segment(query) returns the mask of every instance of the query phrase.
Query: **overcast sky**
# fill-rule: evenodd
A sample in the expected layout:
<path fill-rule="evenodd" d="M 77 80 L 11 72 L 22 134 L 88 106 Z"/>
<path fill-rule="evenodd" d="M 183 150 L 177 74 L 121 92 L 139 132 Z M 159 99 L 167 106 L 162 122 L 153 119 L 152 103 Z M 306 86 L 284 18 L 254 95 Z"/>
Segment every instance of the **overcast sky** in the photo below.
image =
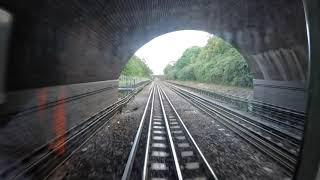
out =
<path fill-rule="evenodd" d="M 182 31 L 177 31 L 165 34 L 161 36 L 155 38 L 140 48 L 135 54 L 137 56 L 146 60 L 146 62 L 153 72 L 153 73 L 157 75 L 159 74 L 163 74 L 163 70 L 168 63 L 175 61 L 181 56 L 185 49 L 194 46 L 205 46 L 208 39 L 211 35 L 206 32 L 201 31 L 187 30 Z"/>

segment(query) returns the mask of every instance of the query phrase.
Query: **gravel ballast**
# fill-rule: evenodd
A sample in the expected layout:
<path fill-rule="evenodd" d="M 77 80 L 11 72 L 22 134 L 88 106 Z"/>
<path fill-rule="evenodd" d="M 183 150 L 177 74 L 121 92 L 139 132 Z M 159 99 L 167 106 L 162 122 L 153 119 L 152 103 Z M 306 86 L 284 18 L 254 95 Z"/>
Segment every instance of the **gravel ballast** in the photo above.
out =
<path fill-rule="evenodd" d="M 165 91 L 190 132 L 220 180 L 257 179 L 291 179 L 286 173 L 284 169 L 267 156 L 226 128 L 216 120 L 204 114 L 191 104 L 167 88 L 164 88 Z M 149 95 L 150 85 L 145 88 L 130 101 L 120 114 L 115 116 L 106 127 L 105 127 L 93 138 L 87 143 L 63 166 L 59 169 L 51 179 L 58 179 L 62 177 L 65 179 L 121 179 L 122 174 L 137 130 Z"/>
<path fill-rule="evenodd" d="M 217 175 L 220 179 L 265 179 L 290 179 L 289 175 L 286 175 L 285 170 L 270 158 L 232 132 L 221 124 L 216 120 L 204 114 L 191 104 L 167 88 L 164 88 L 165 91 L 192 135 Z"/>
<path fill-rule="evenodd" d="M 50 179 L 62 179 L 60 178 L 69 179 L 121 179 L 122 174 L 137 130 L 147 101 L 150 88 L 149 84 L 129 102 L 123 109 L 121 113 L 117 115 L 99 132 L 90 140 L 63 165 L 58 170 Z"/>

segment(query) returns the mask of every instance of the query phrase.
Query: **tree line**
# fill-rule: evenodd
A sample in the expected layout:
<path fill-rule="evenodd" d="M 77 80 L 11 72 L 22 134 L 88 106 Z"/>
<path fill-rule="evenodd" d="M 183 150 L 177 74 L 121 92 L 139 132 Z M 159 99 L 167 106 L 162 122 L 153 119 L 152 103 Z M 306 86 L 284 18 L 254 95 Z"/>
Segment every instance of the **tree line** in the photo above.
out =
<path fill-rule="evenodd" d="M 204 47 L 198 47 L 196 46 L 186 49 L 180 58 L 173 64 L 168 64 L 164 70 L 165 78 L 173 80 L 180 80 L 184 81 L 186 80 L 202 82 L 236 86 L 248 87 L 252 87 L 252 80 L 253 78 L 250 72 L 249 67 L 244 58 L 239 52 L 228 43 L 221 39 L 215 36 L 212 36 Z"/>
<path fill-rule="evenodd" d="M 151 69 L 148 66 L 144 60 L 136 56 L 132 56 L 129 60 L 125 67 L 124 68 L 121 73 L 121 76 L 125 76 L 142 77 L 147 77 L 147 78 L 151 77 L 152 73 L 153 73 Z"/>

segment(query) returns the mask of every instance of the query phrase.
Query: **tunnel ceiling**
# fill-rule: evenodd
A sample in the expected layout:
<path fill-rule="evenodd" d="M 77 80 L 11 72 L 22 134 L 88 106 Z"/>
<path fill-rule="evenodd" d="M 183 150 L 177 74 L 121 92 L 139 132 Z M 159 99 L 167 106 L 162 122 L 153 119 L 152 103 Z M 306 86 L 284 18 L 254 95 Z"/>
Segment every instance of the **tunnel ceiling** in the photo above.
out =
<path fill-rule="evenodd" d="M 3 0 L 0 5 L 14 15 L 14 23 L 9 52 L 7 83 L 8 90 L 13 90 L 46 86 L 117 79 L 123 67 L 136 50 L 152 39 L 167 32 L 190 29 L 206 31 L 221 37 L 236 47 L 246 58 L 253 74 L 256 79 L 288 81 L 302 81 L 306 79 L 307 63 L 307 42 L 302 2 L 298 0 L 273 0 L 267 1 L 253 0 L 126 0 L 37 0 L 21 1 L 17 0 Z"/>

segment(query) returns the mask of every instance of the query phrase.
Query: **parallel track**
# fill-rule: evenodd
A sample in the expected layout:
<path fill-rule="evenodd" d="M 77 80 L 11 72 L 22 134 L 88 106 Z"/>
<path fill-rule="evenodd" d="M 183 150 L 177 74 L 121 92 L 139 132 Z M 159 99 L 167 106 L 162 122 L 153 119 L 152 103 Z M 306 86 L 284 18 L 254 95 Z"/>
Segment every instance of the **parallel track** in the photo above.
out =
<path fill-rule="evenodd" d="M 291 173 L 294 172 L 295 166 L 297 162 L 297 158 L 298 154 L 297 150 L 300 146 L 289 137 L 285 137 L 285 135 L 271 132 L 267 129 L 263 129 L 266 127 L 258 127 L 260 126 L 253 127 L 249 120 L 243 117 L 227 108 L 219 105 L 200 96 L 188 91 L 177 87 L 172 85 L 168 85 L 173 91 L 185 99 L 204 112 L 213 118 L 217 119 L 219 122 L 253 145 L 257 148 L 271 157 L 284 167 Z"/>
<path fill-rule="evenodd" d="M 306 117 L 305 113 L 283 107 L 278 106 L 258 101 L 225 94 L 206 90 L 204 89 L 196 88 L 175 83 L 171 82 L 167 82 L 180 87 L 186 88 L 190 90 L 207 96 L 214 97 L 216 100 L 224 102 L 233 104 L 240 107 L 240 108 L 245 110 L 267 121 L 275 123 L 282 126 L 286 128 L 293 129 L 294 131 L 302 133 Z"/>
<path fill-rule="evenodd" d="M 156 85 L 150 93 L 148 102 L 145 108 L 145 111 L 142 117 L 141 123 L 138 129 L 134 143 L 129 156 L 125 170 L 123 174 L 122 180 L 131 179 L 154 179 L 158 178 L 169 179 L 211 179 L 218 179 L 188 130 L 166 94 L 161 88 L 160 86 Z M 138 175 L 141 177 L 131 177 L 133 167 L 142 165 L 137 163 L 137 159 L 136 154 L 143 154 L 143 171 Z M 146 138 L 141 138 L 143 133 L 147 134 Z M 150 121 L 145 122 L 145 118 Z M 144 143 L 144 147 L 140 145 Z M 142 129 L 146 126 L 145 130 Z M 142 151 L 144 153 L 138 153 Z"/>
<path fill-rule="evenodd" d="M 36 149 L 31 153 L 26 155 L 15 162 L 6 168 L 0 171 L 0 179 L 22 179 L 26 178 L 37 179 L 46 179 L 60 166 L 67 160 L 84 144 L 89 140 L 100 130 L 106 125 L 109 121 L 122 107 L 126 105 L 131 98 L 138 92 L 143 88 L 138 88 L 138 89 L 123 98 L 122 98 L 115 103 L 104 109 L 87 119 L 83 121 L 78 125 L 68 130 L 64 135 L 57 138 L 47 143 Z M 63 149 L 63 154 L 58 152 Z M 52 147 L 53 143 L 55 145 Z"/>

